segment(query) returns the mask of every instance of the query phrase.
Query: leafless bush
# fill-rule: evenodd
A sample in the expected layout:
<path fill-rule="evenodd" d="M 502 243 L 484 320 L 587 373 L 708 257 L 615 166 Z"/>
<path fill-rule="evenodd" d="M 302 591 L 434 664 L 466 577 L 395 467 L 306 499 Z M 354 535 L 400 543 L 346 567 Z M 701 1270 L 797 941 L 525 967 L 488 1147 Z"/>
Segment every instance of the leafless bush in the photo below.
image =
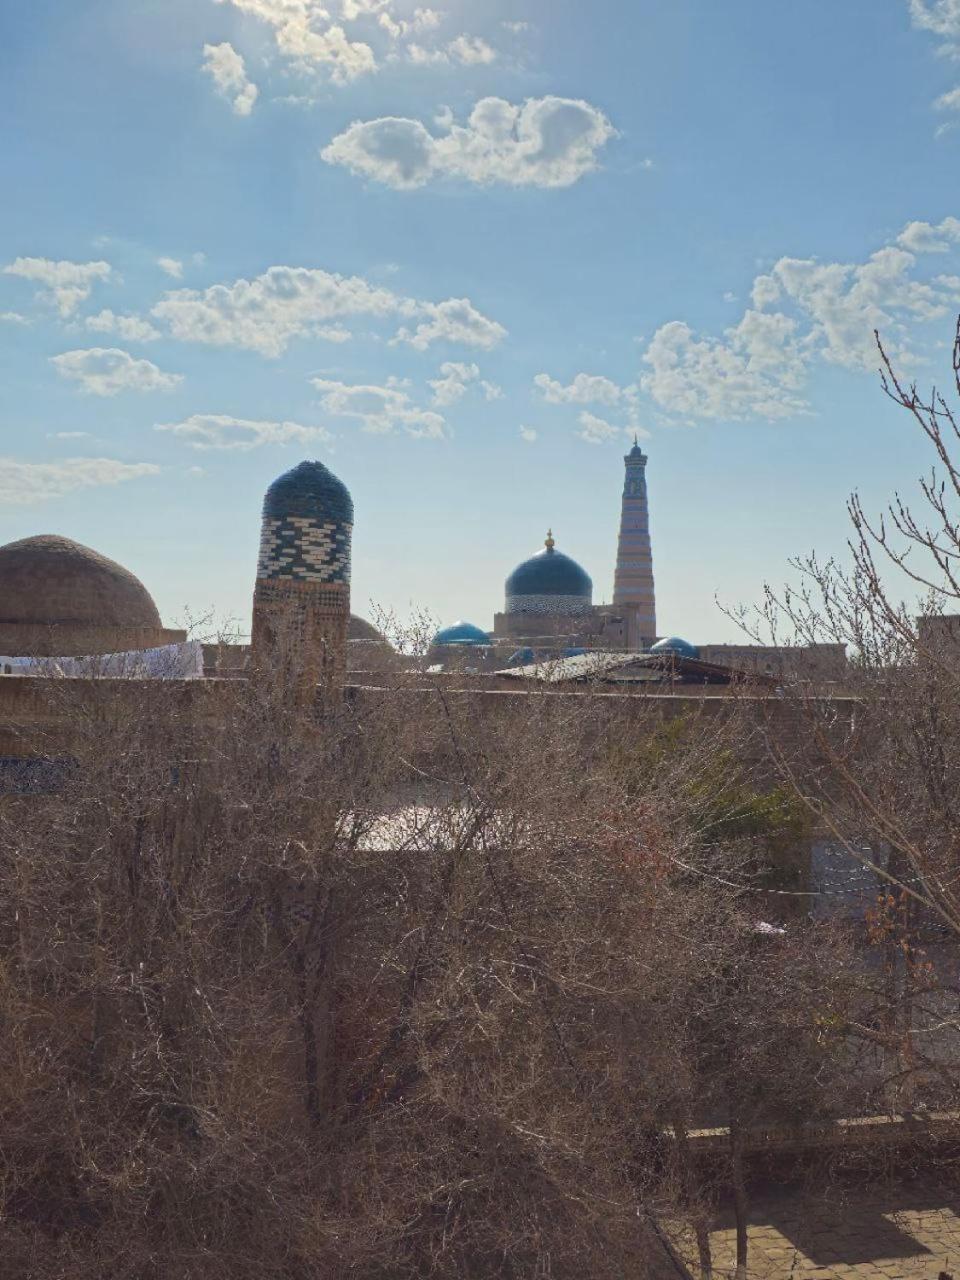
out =
<path fill-rule="evenodd" d="M 56 795 L 9 798 L 0 811 L 0 1249 L 5 1275 L 37 1278 L 264 1277 L 613 1277 L 644 1265 L 648 1203 L 703 1219 L 713 1195 L 667 1137 L 714 1113 L 739 1122 L 833 1105 L 830 1025 L 843 1000 L 821 944 L 803 930 L 759 935 L 755 886 L 772 826 L 745 821 L 737 710 L 668 733 L 601 698 L 508 695 L 479 716 L 475 696 L 384 681 L 376 689 L 321 690 L 310 708 L 286 690 L 293 664 L 278 663 L 272 678 L 172 685 L 103 680 L 49 681 L 59 725 L 68 725 L 73 763 Z"/>

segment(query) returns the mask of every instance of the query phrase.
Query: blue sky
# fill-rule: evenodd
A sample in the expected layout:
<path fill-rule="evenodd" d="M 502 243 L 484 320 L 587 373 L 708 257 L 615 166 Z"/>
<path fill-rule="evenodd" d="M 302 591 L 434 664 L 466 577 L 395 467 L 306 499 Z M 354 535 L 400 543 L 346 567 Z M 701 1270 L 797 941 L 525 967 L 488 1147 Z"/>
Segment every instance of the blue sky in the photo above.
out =
<path fill-rule="evenodd" d="M 737 637 L 713 600 L 754 601 L 796 553 L 843 550 L 846 494 L 858 486 L 869 509 L 926 468 L 920 441 L 878 389 L 870 331 L 880 326 L 906 373 L 946 383 L 960 280 L 960 0 L 809 0 L 803 7 L 738 0 L 503 0 L 83 0 L 35 0 L 0 11 L 0 542 L 42 532 L 62 532 L 126 563 L 148 584 L 170 626 L 191 610 L 248 619 L 263 491 L 275 476 L 308 455 L 323 458 L 350 486 L 356 503 L 354 602 L 491 624 L 508 570 L 542 543 L 547 526 L 594 577 L 596 600 L 610 598 L 625 447 L 638 429 L 647 452 L 660 627 L 705 642 Z"/>

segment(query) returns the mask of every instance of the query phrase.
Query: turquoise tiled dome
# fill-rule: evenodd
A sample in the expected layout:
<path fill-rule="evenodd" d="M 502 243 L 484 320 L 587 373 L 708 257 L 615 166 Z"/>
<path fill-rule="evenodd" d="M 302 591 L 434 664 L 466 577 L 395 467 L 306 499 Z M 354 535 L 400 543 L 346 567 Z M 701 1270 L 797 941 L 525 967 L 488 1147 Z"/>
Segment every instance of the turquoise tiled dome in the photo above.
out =
<path fill-rule="evenodd" d="M 589 606 L 592 600 L 593 581 L 582 567 L 570 557 L 556 550 L 552 534 L 548 534 L 544 549 L 518 566 L 506 580 L 505 591 L 508 613 L 522 608 L 522 598 L 533 597 L 541 600 L 564 597 L 569 601 L 577 601 Z"/>
<path fill-rule="evenodd" d="M 694 659 L 699 658 L 699 650 L 693 645 L 681 638 L 673 636 L 662 639 L 652 646 L 651 652 L 661 654 L 674 654 L 678 656 Z"/>
<path fill-rule="evenodd" d="M 465 621 L 459 621 L 440 630 L 433 639 L 434 646 L 455 645 L 464 645 L 485 646 L 491 643 L 489 635 L 478 627 Z"/>

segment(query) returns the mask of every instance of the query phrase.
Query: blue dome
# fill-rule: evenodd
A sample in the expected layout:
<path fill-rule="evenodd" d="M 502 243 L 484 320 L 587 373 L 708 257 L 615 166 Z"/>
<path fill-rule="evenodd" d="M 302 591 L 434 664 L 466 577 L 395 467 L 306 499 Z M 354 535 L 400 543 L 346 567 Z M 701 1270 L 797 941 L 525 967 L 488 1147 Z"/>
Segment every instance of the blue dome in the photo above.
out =
<path fill-rule="evenodd" d="M 354 506 L 347 487 L 320 461 L 305 461 L 276 479 L 268 488 L 264 501 L 263 512 L 264 518 L 279 519 L 290 516 L 320 519 L 338 524 L 352 525 L 354 520 Z"/>
<path fill-rule="evenodd" d="M 439 631 L 433 639 L 433 645 L 437 646 L 452 645 L 462 645 L 485 646 L 491 644 L 489 635 L 474 625 L 464 621 L 459 621 Z"/>
<path fill-rule="evenodd" d="M 693 659 L 699 658 L 699 650 L 693 645 L 679 637 L 668 637 L 660 640 L 652 646 L 650 652 L 660 654 L 670 654 Z"/>
<path fill-rule="evenodd" d="M 593 584 L 591 579 L 584 569 L 571 558 L 555 549 L 552 535 L 548 535 L 544 549 L 518 566 L 506 580 L 505 593 L 508 599 L 520 596 L 558 596 L 574 598 L 589 603 L 592 599 Z"/>

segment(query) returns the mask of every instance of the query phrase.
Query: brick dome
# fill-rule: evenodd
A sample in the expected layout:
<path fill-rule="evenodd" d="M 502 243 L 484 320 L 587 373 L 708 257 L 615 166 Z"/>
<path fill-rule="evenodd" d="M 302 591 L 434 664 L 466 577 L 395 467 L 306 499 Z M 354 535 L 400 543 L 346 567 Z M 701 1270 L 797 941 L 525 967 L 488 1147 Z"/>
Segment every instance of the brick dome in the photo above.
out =
<path fill-rule="evenodd" d="M 358 615 L 351 614 L 349 618 L 347 636 L 348 640 L 354 640 L 384 642 L 385 638 L 379 630 L 368 621 Z"/>
<path fill-rule="evenodd" d="M 84 546 L 60 536 L 44 535 L 25 539 L 0 547 L 0 625 L 39 626 L 81 626 L 99 628 L 161 629 L 161 620 L 155 604 L 145 587 L 134 575 L 117 563 Z"/>

